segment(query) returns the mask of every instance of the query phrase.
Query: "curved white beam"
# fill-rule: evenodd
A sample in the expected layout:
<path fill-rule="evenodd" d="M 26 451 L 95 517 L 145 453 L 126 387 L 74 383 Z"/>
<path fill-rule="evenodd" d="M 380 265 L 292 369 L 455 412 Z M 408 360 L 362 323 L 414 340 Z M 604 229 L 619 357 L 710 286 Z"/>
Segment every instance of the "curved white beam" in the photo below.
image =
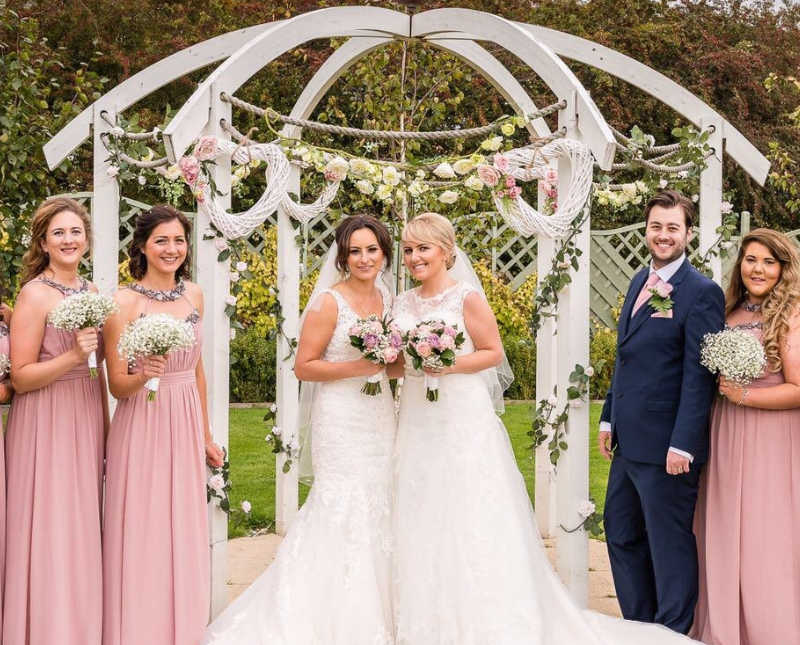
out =
<path fill-rule="evenodd" d="M 613 133 L 587 91 L 574 74 L 552 50 L 538 41 L 528 32 L 515 23 L 488 13 L 466 9 L 435 9 L 415 15 L 412 22 L 412 36 L 432 38 L 445 37 L 453 32 L 462 32 L 478 39 L 491 41 L 500 45 L 515 55 L 539 75 L 559 99 L 566 99 L 574 92 L 576 99 L 575 104 L 578 121 L 577 125 L 584 141 L 591 150 L 602 169 L 610 169 L 616 149 Z"/>
<path fill-rule="evenodd" d="M 664 75 L 626 55 L 588 40 L 548 28 L 521 23 L 514 23 L 551 48 L 559 55 L 602 70 L 641 89 L 672 108 L 698 127 L 702 127 L 702 121 L 721 121 L 727 152 L 754 180 L 763 186 L 771 164 L 758 149 L 719 113 L 690 92 Z"/>
<path fill-rule="evenodd" d="M 58 166 L 66 157 L 89 137 L 95 113 L 105 109 L 119 113 L 161 87 L 185 75 L 226 58 L 268 27 L 286 21 L 278 21 L 233 31 L 196 44 L 173 54 L 142 70 L 122 82 L 85 109 L 50 139 L 43 149 L 47 163 L 51 170 Z"/>
<path fill-rule="evenodd" d="M 198 136 L 208 121 L 212 86 L 219 92 L 234 94 L 239 87 L 267 64 L 285 52 L 309 40 L 341 36 L 409 36 L 410 17 L 403 13 L 381 8 L 364 6 L 360 7 L 339 7 L 319 10 L 299 15 L 280 24 L 274 24 L 249 41 L 231 56 L 207 77 L 181 108 L 164 131 L 164 140 L 167 156 L 174 162 Z"/>
<path fill-rule="evenodd" d="M 391 41 L 389 38 L 352 38 L 336 50 L 323 64 L 307 84 L 294 106 L 290 116 L 294 118 L 307 119 L 325 94 L 341 75 L 352 65 L 375 49 Z M 450 41 L 442 43 L 431 41 L 436 47 L 449 51 L 467 63 L 484 76 L 519 114 L 530 114 L 536 111 L 537 107 L 519 83 L 500 61 L 476 43 L 468 41 Z M 545 120 L 539 117 L 530 123 L 530 132 L 542 137 L 551 134 L 550 129 Z M 290 136 L 297 136 L 292 132 L 299 132 L 299 127 L 287 126 L 286 133 Z"/>

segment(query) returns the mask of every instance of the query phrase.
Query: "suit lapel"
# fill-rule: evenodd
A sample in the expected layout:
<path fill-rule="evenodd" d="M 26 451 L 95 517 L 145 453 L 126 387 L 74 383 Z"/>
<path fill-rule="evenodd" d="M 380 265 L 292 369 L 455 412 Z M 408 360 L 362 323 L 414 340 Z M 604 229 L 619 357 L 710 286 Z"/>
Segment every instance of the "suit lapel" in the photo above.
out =
<path fill-rule="evenodd" d="M 633 278 L 626 300 L 620 313 L 620 338 L 624 339 L 628 336 L 631 325 L 631 312 L 634 304 L 640 292 L 646 281 L 649 274 L 649 268 L 642 271 Z"/>
<path fill-rule="evenodd" d="M 629 322 L 621 341 L 620 345 L 627 341 L 655 311 L 648 301 L 644 303 L 631 319 L 630 314 L 633 304 L 627 307 Z M 687 258 L 680 267 L 667 282 L 677 290 L 677 286 L 682 282 L 690 270 L 691 266 Z M 638 295 L 646 280 L 646 276 L 645 278 L 638 281 L 638 288 L 635 293 Z M 645 276 L 649 275 L 649 268 L 647 272 L 643 272 Z M 635 303 L 636 296 L 633 300 Z M 624 310 L 621 315 L 625 314 Z"/>

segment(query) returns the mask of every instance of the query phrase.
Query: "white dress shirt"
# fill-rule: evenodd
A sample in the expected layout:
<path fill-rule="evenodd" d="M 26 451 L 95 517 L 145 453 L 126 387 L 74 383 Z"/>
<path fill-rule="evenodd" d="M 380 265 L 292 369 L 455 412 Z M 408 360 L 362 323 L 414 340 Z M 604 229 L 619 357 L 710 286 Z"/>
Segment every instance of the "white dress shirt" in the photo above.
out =
<path fill-rule="evenodd" d="M 651 261 L 650 269 L 651 275 L 654 271 L 663 282 L 667 282 L 677 271 L 682 265 L 685 260 L 685 254 L 682 254 L 679 258 L 658 269 L 654 268 Z M 693 460 L 693 455 L 685 451 L 670 446 L 669 450 L 684 457 L 688 458 L 691 463 Z M 611 424 L 606 421 L 601 421 L 599 427 L 599 432 L 612 432 Z"/>

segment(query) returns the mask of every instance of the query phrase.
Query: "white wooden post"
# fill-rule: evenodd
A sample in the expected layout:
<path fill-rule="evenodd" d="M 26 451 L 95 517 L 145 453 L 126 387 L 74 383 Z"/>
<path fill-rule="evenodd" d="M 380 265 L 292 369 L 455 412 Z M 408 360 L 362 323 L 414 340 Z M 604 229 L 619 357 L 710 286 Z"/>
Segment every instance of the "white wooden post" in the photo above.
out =
<path fill-rule="evenodd" d="M 284 331 L 289 338 L 299 338 L 299 296 L 300 264 L 299 251 L 295 238 L 297 233 L 289 216 L 279 207 L 278 212 L 278 278 L 279 298 L 284 318 Z M 286 339 L 279 333 L 277 341 L 276 364 L 276 396 L 278 408 L 276 422 L 285 438 L 298 435 L 299 384 L 293 370 L 294 358 L 290 358 L 291 349 Z M 295 463 L 288 473 L 282 473 L 286 458 L 280 453 L 276 458 L 276 489 L 275 500 L 276 534 L 285 535 L 298 512 L 298 467 Z M 293 165 L 290 172 L 289 192 L 300 195 L 300 169 Z"/>
<path fill-rule="evenodd" d="M 579 258 L 579 269 L 572 274 L 572 282 L 560 293 L 557 322 L 559 409 L 565 404 L 569 377 L 577 363 L 588 367 L 589 349 L 589 260 L 590 224 L 587 220 L 575 240 L 576 244 L 584 253 Z M 583 521 L 577 511 L 579 503 L 588 497 L 588 440 L 589 408 L 588 400 L 569 408 L 569 418 L 566 425 L 568 449 L 562 452 L 557 467 L 558 522 L 561 527 L 571 530 Z M 563 529 L 558 532 L 557 549 L 557 568 L 574 601 L 582 608 L 588 604 L 588 537 L 583 529 L 568 534 Z M 567 137 L 581 139 L 577 128 L 575 93 L 569 93 L 567 97 L 568 106 L 559 113 L 559 126 L 567 126 Z M 572 170 L 567 159 L 559 158 L 559 194 L 566 194 Z"/>
<path fill-rule="evenodd" d="M 547 538 L 556 536 L 557 520 L 557 501 L 556 472 L 550 461 L 549 451 L 546 440 L 535 452 L 535 511 L 540 534 Z M 551 398 L 556 382 L 557 350 L 557 341 L 554 317 L 545 318 L 536 336 L 536 401 Z M 539 236 L 537 243 L 537 283 L 551 271 L 555 240 Z M 538 202 L 540 209 L 545 201 L 544 192 L 540 180 Z"/>
<path fill-rule="evenodd" d="M 211 225 L 208 217 L 198 212 L 195 224 L 195 248 L 197 252 L 197 282 L 203 288 L 205 307 L 203 321 L 203 360 L 207 382 L 209 420 L 215 441 L 222 446 L 229 446 L 229 356 L 230 322 L 225 312 L 225 299 L 229 292 L 229 260 L 218 262 L 217 257 L 219 253 L 212 240 L 203 240 L 203 232 Z M 213 619 L 227 604 L 227 537 L 228 527 L 227 516 L 212 499 L 208 509 L 209 517 L 211 580 L 211 599 L 210 614 Z M 213 196 L 220 208 L 229 209 L 231 205 L 230 162 L 229 157 L 219 157 L 211 167 L 212 176 L 221 195 Z M 204 134 L 227 140 L 228 136 L 220 126 L 220 120 L 224 119 L 230 123 L 232 107 L 219 99 L 219 93 L 212 88 L 210 115 Z"/>
<path fill-rule="evenodd" d="M 109 153 L 102 141 L 101 135 L 111 130 L 117 115 L 115 110 L 98 103 L 94 105 L 93 124 L 93 192 L 91 200 L 92 235 L 92 280 L 102 294 L 112 294 L 118 285 L 119 241 L 119 187 L 116 179 L 107 173 L 111 164 L 108 160 Z M 117 402 L 108 390 L 109 412 L 112 416 Z"/>
<path fill-rule="evenodd" d="M 701 255 L 706 253 L 717 238 L 716 230 L 722 223 L 721 207 L 723 180 L 723 125 L 721 119 L 703 118 L 701 122 L 702 129 L 714 128 L 708 140 L 708 144 L 714 149 L 714 153 L 706 159 L 706 167 L 701 173 L 700 179 L 699 218 L 699 248 Z M 719 254 L 711 257 L 709 263 L 711 267 L 714 280 L 720 285 L 722 278 L 722 267 L 721 258 Z"/>

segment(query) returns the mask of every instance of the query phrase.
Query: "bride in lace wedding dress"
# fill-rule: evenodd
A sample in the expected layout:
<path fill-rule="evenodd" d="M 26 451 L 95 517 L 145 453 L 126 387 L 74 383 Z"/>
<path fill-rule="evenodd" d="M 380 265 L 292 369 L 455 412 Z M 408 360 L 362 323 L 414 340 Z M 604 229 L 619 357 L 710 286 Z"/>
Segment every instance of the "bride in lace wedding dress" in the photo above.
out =
<path fill-rule="evenodd" d="M 395 436 L 394 407 L 388 382 L 384 376 L 380 395 L 370 396 L 360 393 L 366 378 L 380 371 L 349 344 L 349 330 L 358 319 L 374 313 L 381 318 L 391 310 L 391 294 L 377 277 L 383 266 L 390 263 L 392 240 L 384 225 L 367 215 L 345 219 L 336 229 L 336 248 L 330 253 L 304 315 L 295 367 L 296 374 L 303 382 L 316 382 L 313 396 L 303 395 L 310 403 L 310 451 L 306 440 L 301 461 L 312 454 L 314 484 L 270 567 L 208 627 L 205 645 L 390 645 L 394 642 L 390 577 L 392 448 Z M 339 272 L 333 269 L 334 260 L 339 270 L 346 269 L 350 277 L 337 283 Z"/>
<path fill-rule="evenodd" d="M 508 383 L 500 366 L 503 353 L 496 320 L 462 252 L 450 274 L 447 269 L 454 256 L 455 238 L 449 221 L 438 215 L 425 213 L 410 221 L 403 233 L 404 262 L 420 286 L 397 296 L 393 311 L 395 323 L 406 331 L 427 320 L 441 320 L 464 331 L 466 339 L 453 366 L 440 371 L 439 401 L 427 401 L 424 374 L 413 370 L 406 355 L 395 452 L 393 587 L 396 645 L 675 645 L 695 642 L 662 626 L 621 620 L 578 609 L 551 567 L 536 527 L 533 511 L 505 429 L 495 412 L 501 403 L 502 390 Z"/>

